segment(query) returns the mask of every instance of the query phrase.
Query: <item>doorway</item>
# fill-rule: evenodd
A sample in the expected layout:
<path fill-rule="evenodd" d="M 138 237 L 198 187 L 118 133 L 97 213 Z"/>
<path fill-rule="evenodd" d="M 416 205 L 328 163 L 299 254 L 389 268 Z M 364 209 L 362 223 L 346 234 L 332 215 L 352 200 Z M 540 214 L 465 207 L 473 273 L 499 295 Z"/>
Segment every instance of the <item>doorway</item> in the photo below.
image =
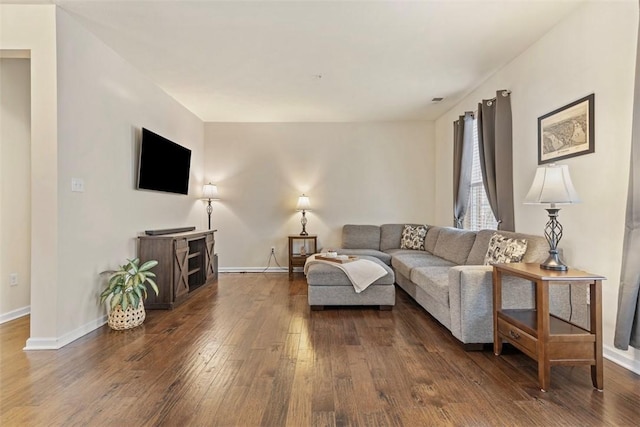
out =
<path fill-rule="evenodd" d="M 31 277 L 31 62 L 28 51 L 0 50 L 0 324 L 26 315 L 30 313 Z"/>

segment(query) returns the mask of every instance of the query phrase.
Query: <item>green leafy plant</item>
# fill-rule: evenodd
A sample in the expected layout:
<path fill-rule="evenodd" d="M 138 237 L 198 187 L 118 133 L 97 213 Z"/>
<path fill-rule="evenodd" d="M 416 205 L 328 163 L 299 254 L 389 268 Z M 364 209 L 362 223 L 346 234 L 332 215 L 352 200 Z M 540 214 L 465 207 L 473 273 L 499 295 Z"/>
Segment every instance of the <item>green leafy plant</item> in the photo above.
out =
<path fill-rule="evenodd" d="M 130 306 L 137 309 L 141 300 L 147 298 L 147 292 L 146 283 L 148 282 L 158 296 L 158 288 L 155 282 L 151 278 L 156 276 L 150 270 L 159 263 L 155 260 L 150 260 L 139 266 L 140 260 L 136 258 L 134 259 L 127 259 L 127 263 L 121 266 L 118 270 L 104 272 L 110 274 L 107 287 L 101 294 L 101 305 L 110 296 L 112 296 L 110 303 L 111 310 L 120 305 L 123 311 Z"/>

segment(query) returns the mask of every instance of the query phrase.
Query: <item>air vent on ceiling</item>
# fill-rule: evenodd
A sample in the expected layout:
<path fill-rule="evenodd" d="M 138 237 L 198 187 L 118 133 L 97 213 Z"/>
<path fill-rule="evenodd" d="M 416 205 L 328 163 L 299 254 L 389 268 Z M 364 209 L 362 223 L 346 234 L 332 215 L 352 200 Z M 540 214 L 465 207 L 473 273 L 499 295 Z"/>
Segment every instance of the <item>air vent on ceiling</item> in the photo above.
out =
<path fill-rule="evenodd" d="M 432 97 L 432 102 L 437 103 L 443 101 L 444 98 L 442 97 L 434 97 L 433 99 Z"/>

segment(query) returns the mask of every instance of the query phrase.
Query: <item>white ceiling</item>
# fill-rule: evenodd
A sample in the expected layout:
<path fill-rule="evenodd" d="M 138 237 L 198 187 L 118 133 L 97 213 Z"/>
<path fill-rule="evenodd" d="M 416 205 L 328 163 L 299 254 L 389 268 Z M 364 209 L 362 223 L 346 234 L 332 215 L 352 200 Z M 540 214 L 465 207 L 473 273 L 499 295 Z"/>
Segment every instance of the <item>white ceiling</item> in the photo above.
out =
<path fill-rule="evenodd" d="M 357 121 L 432 120 L 451 108 L 455 103 L 537 40 L 580 5 L 581 0 L 490 0 L 361 1 L 144 1 L 60 0 L 54 2 L 74 16 L 92 32 L 205 122 L 332 122 Z M 439 105 L 432 102 L 433 97 L 445 97 Z"/>

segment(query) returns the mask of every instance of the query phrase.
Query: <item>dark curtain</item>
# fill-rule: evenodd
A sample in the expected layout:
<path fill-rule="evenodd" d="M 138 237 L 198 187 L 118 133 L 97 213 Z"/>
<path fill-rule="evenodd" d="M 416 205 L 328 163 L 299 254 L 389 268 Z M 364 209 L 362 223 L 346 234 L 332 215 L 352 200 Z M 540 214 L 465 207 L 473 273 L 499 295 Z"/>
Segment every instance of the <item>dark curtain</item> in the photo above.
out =
<path fill-rule="evenodd" d="M 630 172 L 627 203 L 621 277 L 618 300 L 618 308 L 615 331 L 614 344 L 617 349 L 627 350 L 629 345 L 636 348 L 640 349 L 640 297 L 639 293 L 640 285 L 640 76 L 639 72 L 640 62 L 637 55 L 636 64 L 631 153 L 630 162 Z M 640 34 L 639 34 L 637 52 L 640 53 Z"/>
<path fill-rule="evenodd" d="M 453 122 L 454 130 L 454 163 L 453 167 L 454 197 L 454 227 L 459 228 L 463 228 L 463 221 L 467 211 L 470 191 L 473 150 L 473 112 L 465 112 L 465 116 L 460 116 L 459 119 Z"/>
<path fill-rule="evenodd" d="M 493 213 L 498 223 L 498 230 L 515 231 L 513 191 L 512 123 L 510 99 L 510 91 L 502 90 L 497 92 L 496 99 L 484 100 L 479 104 L 477 121 L 478 131 L 479 154 L 485 190 Z"/>

